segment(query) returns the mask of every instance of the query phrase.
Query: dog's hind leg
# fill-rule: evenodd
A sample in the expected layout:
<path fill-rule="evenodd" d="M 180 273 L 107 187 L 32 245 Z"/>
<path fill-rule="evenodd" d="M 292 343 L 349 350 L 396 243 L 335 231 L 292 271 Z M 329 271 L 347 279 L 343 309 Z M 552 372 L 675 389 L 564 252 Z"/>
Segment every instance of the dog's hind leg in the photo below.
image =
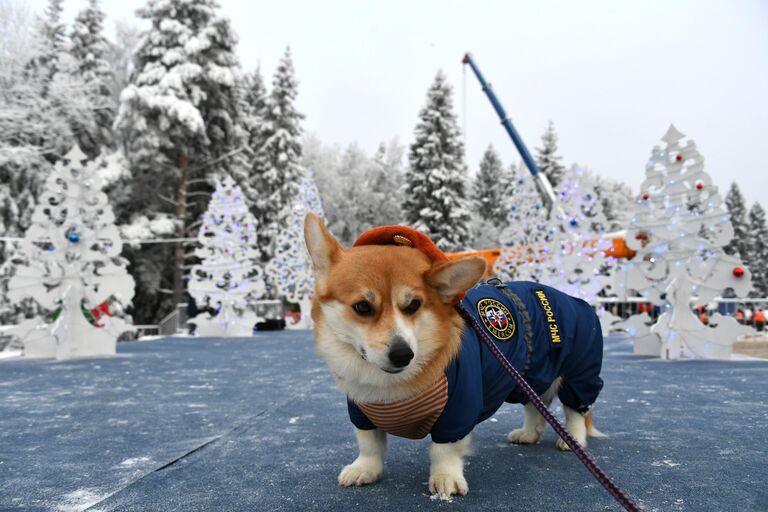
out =
<path fill-rule="evenodd" d="M 585 421 L 586 429 L 588 437 L 604 438 L 608 436 L 597 429 L 594 424 L 594 417 L 593 410 L 590 410 L 585 416 Z"/>
<path fill-rule="evenodd" d="M 587 445 L 587 437 L 588 433 L 587 422 L 585 416 L 575 410 L 563 405 L 566 418 L 566 428 L 580 445 L 586 447 Z M 559 437 L 556 443 L 557 448 L 564 451 L 570 450 L 566 443 Z"/>
<path fill-rule="evenodd" d="M 525 404 L 525 413 L 523 426 L 510 432 L 507 437 L 509 442 L 517 444 L 537 444 L 542 440 L 547 421 L 539 413 L 531 402 Z M 541 397 L 543 402 L 549 407 L 554 397 L 559 390 L 562 379 L 559 377 Z"/>
<path fill-rule="evenodd" d="M 359 455 L 355 461 L 343 468 L 338 477 L 338 481 L 340 485 L 345 487 L 352 486 L 359 486 L 376 482 L 381 476 L 383 469 L 383 460 L 386 449 L 386 435 L 383 431 L 377 430 L 366 430 L 356 429 L 356 434 L 359 450 Z"/>

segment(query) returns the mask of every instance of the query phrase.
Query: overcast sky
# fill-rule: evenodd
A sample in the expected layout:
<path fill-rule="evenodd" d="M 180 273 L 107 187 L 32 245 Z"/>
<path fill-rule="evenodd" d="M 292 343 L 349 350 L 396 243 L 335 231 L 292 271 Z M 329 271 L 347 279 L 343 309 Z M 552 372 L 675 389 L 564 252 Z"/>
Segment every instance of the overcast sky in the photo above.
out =
<path fill-rule="evenodd" d="M 327 142 L 343 145 L 356 141 L 371 153 L 380 141 L 396 137 L 409 144 L 418 113 L 436 71 L 442 67 L 454 87 L 457 112 L 463 119 L 465 96 L 468 163 L 473 172 L 485 147 L 492 142 L 507 163 L 519 158 L 473 76 L 468 72 L 464 89 L 461 60 L 465 51 L 471 51 L 530 148 L 537 145 L 548 120 L 554 120 L 560 139 L 560 150 L 566 163 L 578 162 L 607 176 L 622 178 L 638 192 L 651 147 L 657 144 L 671 122 L 696 141 L 707 162 L 705 168 L 723 190 L 735 179 L 750 200 L 768 206 L 768 2 L 760 0 L 604 2 L 544 1 L 331 1 L 278 0 L 263 2 L 223 0 L 222 9 L 238 33 L 241 64 L 250 71 L 260 63 L 268 81 L 286 45 L 291 45 L 300 84 L 298 106 L 307 116 L 305 128 Z M 102 0 L 111 33 L 114 20 L 135 20 L 134 11 L 145 2 L 134 0 Z M 65 0 L 68 23 L 87 0 Z M 31 0 L 28 4 L 40 13 L 47 0 Z"/>

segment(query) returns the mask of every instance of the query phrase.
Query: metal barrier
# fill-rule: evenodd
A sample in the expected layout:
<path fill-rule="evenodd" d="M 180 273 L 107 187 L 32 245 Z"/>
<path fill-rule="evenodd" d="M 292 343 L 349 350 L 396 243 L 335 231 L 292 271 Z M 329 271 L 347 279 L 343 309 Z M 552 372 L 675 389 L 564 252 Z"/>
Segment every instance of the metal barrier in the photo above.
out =
<path fill-rule="evenodd" d="M 181 303 L 177 305 L 176 309 L 163 318 L 158 325 L 158 334 L 168 336 L 187 332 L 187 328 L 186 326 L 188 318 L 187 311 L 187 303 Z"/>
<path fill-rule="evenodd" d="M 709 316 L 716 312 L 726 316 L 734 316 L 740 324 L 751 326 L 759 332 L 766 330 L 766 315 L 768 315 L 768 298 L 728 298 L 718 297 L 703 306 L 696 306 L 692 304 L 691 309 L 699 315 L 703 322 L 707 322 Z M 623 300 L 613 297 L 597 297 L 597 303 L 605 309 L 615 315 L 625 319 L 633 315 L 645 312 L 654 320 L 662 314 L 663 308 L 652 304 L 642 297 L 634 297 Z"/>

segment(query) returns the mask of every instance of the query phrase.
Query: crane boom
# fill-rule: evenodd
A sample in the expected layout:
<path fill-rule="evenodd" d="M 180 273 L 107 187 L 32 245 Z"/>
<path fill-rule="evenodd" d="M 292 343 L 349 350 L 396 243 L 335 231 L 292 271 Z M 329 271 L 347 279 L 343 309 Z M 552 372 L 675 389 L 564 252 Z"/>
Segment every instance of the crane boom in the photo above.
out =
<path fill-rule="evenodd" d="M 549 210 L 555 205 L 556 199 L 553 189 L 546 175 L 540 171 L 535 161 L 532 157 L 525 144 L 512 123 L 505 110 L 498 99 L 491 86 L 485 79 L 470 53 L 466 53 L 462 61 L 464 65 L 469 65 L 477 78 L 507 132 L 533 177 L 539 191 Z"/>

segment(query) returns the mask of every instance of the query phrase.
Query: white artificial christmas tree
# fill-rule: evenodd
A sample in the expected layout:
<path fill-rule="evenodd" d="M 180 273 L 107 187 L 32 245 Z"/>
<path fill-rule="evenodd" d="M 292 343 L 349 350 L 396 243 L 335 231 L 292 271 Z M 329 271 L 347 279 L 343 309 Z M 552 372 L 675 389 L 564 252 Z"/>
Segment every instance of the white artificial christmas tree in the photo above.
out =
<path fill-rule="evenodd" d="M 507 227 L 502 233 L 502 251 L 492 270 L 503 280 L 524 280 L 541 282 L 551 263 L 553 247 L 557 229 L 549 223 L 549 213 L 531 176 L 526 173 L 519 173 L 517 179 L 509 184 L 510 198 Z"/>
<path fill-rule="evenodd" d="M 519 177 L 513 188 L 507 229 L 503 233 L 503 249 L 493 269 L 504 279 L 531 280 L 551 286 L 568 294 L 594 304 L 598 293 L 609 283 L 605 272 L 613 263 L 604 253 L 610 246 L 610 240 L 603 237 L 607 230 L 607 224 L 599 198 L 595 191 L 594 180 L 581 168 L 575 166 L 561 177 L 561 183 L 557 190 L 558 203 L 551 213 L 547 210 L 533 181 L 529 176 Z"/>
<path fill-rule="evenodd" d="M 311 261 L 305 245 L 303 233 L 304 220 L 307 214 L 311 212 L 316 214 L 325 220 L 321 200 L 314 179 L 310 176 L 306 176 L 300 181 L 299 194 L 286 214 L 286 227 L 278 233 L 276 241 L 275 255 L 268 265 L 266 271 L 271 280 L 277 287 L 279 294 L 283 296 L 290 302 L 299 304 L 301 319 L 296 325 L 288 326 L 299 329 L 312 329 L 311 310 L 311 299 L 314 288 L 314 275 Z"/>
<path fill-rule="evenodd" d="M 197 326 L 197 334 L 204 336 L 251 336 L 258 319 L 251 306 L 253 302 L 263 296 L 265 289 L 262 270 L 259 264 L 260 252 L 257 246 L 257 231 L 256 220 L 249 211 L 242 191 L 231 177 L 227 176 L 217 183 L 206 212 L 198 236 L 200 247 L 195 250 L 195 255 L 203 261 L 192 268 L 188 288 L 190 294 L 196 301 L 200 310 L 204 304 L 207 310 L 189 321 Z"/>
<path fill-rule="evenodd" d="M 671 125 L 664 137 L 665 147 L 655 146 L 646 168 L 646 179 L 642 185 L 635 212 L 630 221 L 626 237 L 628 245 L 638 253 L 632 260 L 623 265 L 617 279 L 618 291 L 629 296 L 635 291 L 650 302 L 663 308 L 663 313 L 650 330 L 656 337 L 643 335 L 643 342 L 635 340 L 635 353 L 670 358 L 729 358 L 739 327 L 733 318 L 714 314 L 705 326 L 692 311 L 691 304 L 703 305 L 727 291 L 734 296 L 745 296 L 751 288 L 751 274 L 738 257 L 727 255 L 722 248 L 733 238 L 733 229 L 717 188 L 703 169 L 703 158 L 692 139 L 681 145 L 684 135 Z"/>
<path fill-rule="evenodd" d="M 551 263 L 541 282 L 573 296 L 584 300 L 591 304 L 595 304 L 599 292 L 609 284 L 609 273 L 614 260 L 606 256 L 606 252 L 612 245 L 611 240 L 606 238 L 608 223 L 603 212 L 603 208 L 595 189 L 595 180 L 581 168 L 574 166 L 561 177 L 561 182 L 557 190 L 559 203 L 552 213 L 553 223 L 556 227 L 557 240 L 554 246 Z"/>
<path fill-rule="evenodd" d="M 125 306 L 134 296 L 134 280 L 126 271 L 127 260 L 120 257 L 122 245 L 112 210 L 102 189 L 102 184 L 94 163 L 88 162 L 79 148 L 75 147 L 54 168 L 32 216 L 32 222 L 20 245 L 20 251 L 14 258 L 18 263 L 8 286 L 10 299 L 17 302 L 30 296 L 45 309 L 57 312 L 55 320 L 48 326 L 42 318 L 28 320 L 18 327 L 16 332 L 25 344 L 25 355 L 33 357 L 55 357 L 59 359 L 115 354 L 117 337 L 129 328 L 123 320 L 105 314 L 92 324 L 84 315 L 85 311 L 102 308 L 111 301 Z"/>

